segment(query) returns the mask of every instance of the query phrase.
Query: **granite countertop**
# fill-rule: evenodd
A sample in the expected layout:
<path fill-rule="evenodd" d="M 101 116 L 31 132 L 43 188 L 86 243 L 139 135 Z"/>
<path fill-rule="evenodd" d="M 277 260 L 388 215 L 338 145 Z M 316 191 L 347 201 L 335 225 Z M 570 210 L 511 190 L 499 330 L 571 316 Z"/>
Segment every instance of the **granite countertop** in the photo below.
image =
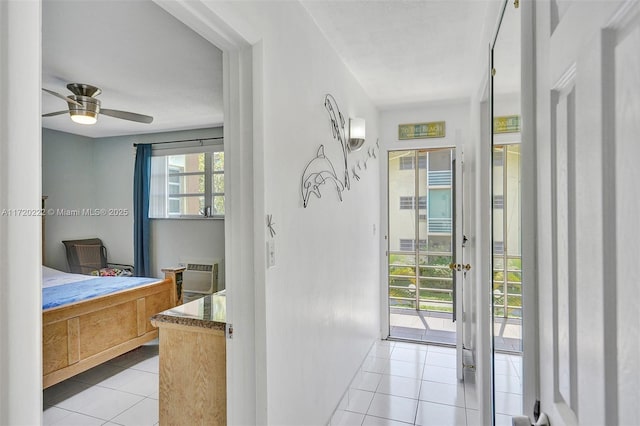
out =
<path fill-rule="evenodd" d="M 224 331 L 226 327 L 226 297 L 224 291 L 209 295 L 203 297 L 154 315 L 151 319 L 152 324 L 157 327 L 162 323 L 168 323 L 196 327 L 211 329 L 215 329 Z"/>

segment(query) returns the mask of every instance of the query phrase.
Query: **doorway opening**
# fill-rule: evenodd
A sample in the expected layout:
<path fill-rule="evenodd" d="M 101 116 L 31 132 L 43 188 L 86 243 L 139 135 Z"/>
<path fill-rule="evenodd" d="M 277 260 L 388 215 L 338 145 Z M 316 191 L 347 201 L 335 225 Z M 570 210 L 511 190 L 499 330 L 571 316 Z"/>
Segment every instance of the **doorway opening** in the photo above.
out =
<path fill-rule="evenodd" d="M 455 195 L 456 187 L 455 148 L 426 149 L 391 151 L 388 155 L 388 257 L 389 338 L 439 344 L 456 345 L 456 275 L 453 267 L 456 257 Z"/>

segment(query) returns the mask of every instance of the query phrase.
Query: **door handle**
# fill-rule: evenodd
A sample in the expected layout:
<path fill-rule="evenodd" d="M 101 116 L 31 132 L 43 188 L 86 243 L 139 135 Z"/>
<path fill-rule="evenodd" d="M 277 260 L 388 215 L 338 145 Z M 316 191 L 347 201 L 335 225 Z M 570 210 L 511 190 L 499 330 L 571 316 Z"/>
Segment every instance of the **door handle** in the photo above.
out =
<path fill-rule="evenodd" d="M 452 270 L 459 271 L 465 270 L 463 271 L 468 271 L 471 269 L 471 265 L 470 264 L 466 264 L 466 265 L 454 263 L 450 263 L 448 267 Z"/>

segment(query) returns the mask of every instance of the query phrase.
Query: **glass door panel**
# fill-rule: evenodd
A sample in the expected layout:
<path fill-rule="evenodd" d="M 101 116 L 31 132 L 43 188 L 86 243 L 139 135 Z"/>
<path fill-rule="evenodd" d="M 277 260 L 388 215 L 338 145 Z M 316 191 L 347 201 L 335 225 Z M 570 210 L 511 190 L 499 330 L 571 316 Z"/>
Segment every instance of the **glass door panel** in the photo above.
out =
<path fill-rule="evenodd" d="M 412 322 L 403 317 L 402 313 L 417 309 L 416 280 L 417 270 L 415 236 L 416 211 L 415 207 L 416 151 L 390 151 L 388 160 L 389 164 L 389 191 L 388 196 L 389 228 L 388 255 L 390 327 L 398 337 L 420 340 L 423 333 L 418 327 L 410 327 Z"/>
<path fill-rule="evenodd" d="M 446 344 L 456 344 L 456 326 L 453 322 L 455 275 L 450 265 L 455 260 L 454 209 L 454 148 L 400 151 L 389 152 L 389 235 L 389 283 L 390 337 Z"/>

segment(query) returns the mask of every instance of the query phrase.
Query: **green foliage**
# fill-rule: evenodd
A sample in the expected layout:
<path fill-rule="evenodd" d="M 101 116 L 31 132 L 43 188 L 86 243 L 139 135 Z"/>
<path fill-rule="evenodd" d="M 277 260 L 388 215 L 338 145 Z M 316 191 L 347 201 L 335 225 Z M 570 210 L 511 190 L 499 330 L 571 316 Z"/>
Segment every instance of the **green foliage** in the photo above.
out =
<path fill-rule="evenodd" d="M 415 277 L 415 269 L 414 267 L 404 266 L 391 266 L 389 271 L 390 275 L 397 275 L 411 277 Z M 414 282 L 415 284 L 415 280 L 414 278 Z"/>
<path fill-rule="evenodd" d="M 521 258 L 508 258 L 507 262 L 508 264 L 508 269 L 512 270 L 516 270 L 520 271 L 522 270 L 521 263 Z"/>
<path fill-rule="evenodd" d="M 421 302 L 420 306 L 420 309 L 423 310 L 433 311 L 440 312 L 449 312 L 449 313 L 453 312 L 453 307 L 451 306 L 440 306 L 423 304 Z"/>
<path fill-rule="evenodd" d="M 452 273 L 451 269 L 447 266 L 448 267 L 434 267 L 426 266 L 424 267 L 420 267 L 420 276 L 423 277 L 446 278 L 452 278 Z"/>

